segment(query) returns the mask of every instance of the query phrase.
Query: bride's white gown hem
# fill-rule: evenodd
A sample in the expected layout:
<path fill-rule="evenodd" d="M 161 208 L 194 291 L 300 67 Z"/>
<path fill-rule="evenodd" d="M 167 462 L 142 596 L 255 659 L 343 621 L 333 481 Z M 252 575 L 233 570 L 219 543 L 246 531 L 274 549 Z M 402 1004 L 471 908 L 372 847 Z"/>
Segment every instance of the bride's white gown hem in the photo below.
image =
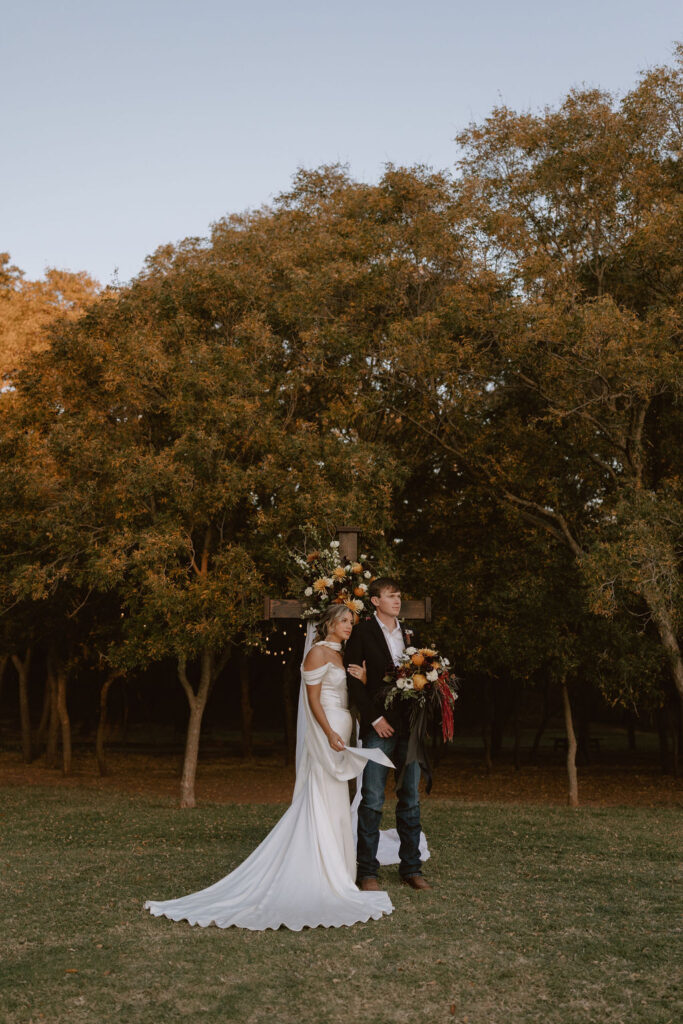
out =
<path fill-rule="evenodd" d="M 305 729 L 303 749 L 299 760 L 292 803 L 278 823 L 244 862 L 227 876 L 204 890 L 174 900 L 145 902 L 145 907 L 154 915 L 201 926 L 239 927 L 251 930 L 277 929 L 282 926 L 298 932 L 305 927 L 338 927 L 380 918 L 394 909 L 386 892 L 361 892 L 355 885 L 356 859 L 347 781 L 358 776 L 369 758 L 393 767 L 382 751 L 349 747 L 342 751 L 333 751 L 314 717 L 304 691 Z M 345 669 L 329 662 L 317 670 L 301 672 L 306 685 L 321 684 L 321 702 L 331 727 L 348 743 L 353 725 L 348 708 Z"/>

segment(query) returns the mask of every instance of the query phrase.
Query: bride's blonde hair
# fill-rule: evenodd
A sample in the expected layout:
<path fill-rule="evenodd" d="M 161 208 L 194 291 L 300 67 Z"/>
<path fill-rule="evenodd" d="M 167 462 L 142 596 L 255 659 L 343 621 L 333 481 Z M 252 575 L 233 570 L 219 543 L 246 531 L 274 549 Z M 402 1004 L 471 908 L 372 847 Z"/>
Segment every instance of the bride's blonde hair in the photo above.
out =
<path fill-rule="evenodd" d="M 316 632 L 315 641 L 325 640 L 330 630 L 341 616 L 347 613 L 353 615 L 350 609 L 344 604 L 331 604 L 321 616 L 316 625 Z"/>

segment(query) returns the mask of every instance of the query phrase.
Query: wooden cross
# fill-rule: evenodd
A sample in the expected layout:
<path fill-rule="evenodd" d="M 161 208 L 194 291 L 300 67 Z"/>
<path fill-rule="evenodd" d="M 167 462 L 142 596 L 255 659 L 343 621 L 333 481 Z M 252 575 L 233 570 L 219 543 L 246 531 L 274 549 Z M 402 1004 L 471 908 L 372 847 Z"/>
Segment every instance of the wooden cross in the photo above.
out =
<path fill-rule="evenodd" d="M 292 619 L 299 618 L 304 608 L 303 603 L 297 599 L 287 599 L 264 597 L 264 619 Z M 339 549 L 342 559 L 353 563 L 358 557 L 358 548 L 359 528 L 350 526 L 345 526 L 337 529 L 337 537 L 339 541 Z M 413 620 L 431 622 L 431 597 L 419 599 L 402 601 L 401 618 Z"/>

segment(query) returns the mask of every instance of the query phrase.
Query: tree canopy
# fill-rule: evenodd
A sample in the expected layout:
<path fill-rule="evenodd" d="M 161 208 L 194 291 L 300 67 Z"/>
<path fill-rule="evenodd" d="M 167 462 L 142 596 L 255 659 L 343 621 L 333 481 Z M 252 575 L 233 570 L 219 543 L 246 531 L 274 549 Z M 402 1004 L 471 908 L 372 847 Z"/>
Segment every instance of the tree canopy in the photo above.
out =
<path fill-rule="evenodd" d="M 551 676 L 566 683 L 587 677 L 613 702 L 652 704 L 671 683 L 683 700 L 683 661 L 680 649 L 682 516 L 680 464 L 681 408 L 683 49 L 670 67 L 652 69 L 621 99 L 597 90 L 573 90 L 556 109 L 520 113 L 503 107 L 459 134 L 462 157 L 453 173 L 388 165 L 378 184 L 359 184 L 339 165 L 297 172 L 290 188 L 266 208 L 217 220 L 209 236 L 159 248 L 130 285 L 101 292 L 89 277 L 49 271 L 44 283 L 29 283 L 5 256 L 0 267 L 1 370 L 13 383 L 0 402 L 0 434 L 6 483 L 1 499 L 5 652 L 43 645 L 68 663 L 93 642 L 108 670 L 129 673 L 170 658 L 191 706 L 184 798 L 189 804 L 201 718 L 208 694 L 234 650 L 255 637 L 264 588 L 287 586 L 287 552 L 302 527 L 331 535 L 336 525 L 351 521 L 377 546 L 395 550 L 408 588 L 434 593 L 437 633 L 474 677 L 504 677 L 514 686 Z"/>

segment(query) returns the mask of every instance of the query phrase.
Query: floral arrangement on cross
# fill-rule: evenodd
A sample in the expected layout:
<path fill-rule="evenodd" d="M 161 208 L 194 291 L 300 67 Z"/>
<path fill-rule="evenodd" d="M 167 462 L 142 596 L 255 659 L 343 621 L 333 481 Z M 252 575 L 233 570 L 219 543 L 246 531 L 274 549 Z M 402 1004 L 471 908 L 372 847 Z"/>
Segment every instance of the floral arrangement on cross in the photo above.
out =
<path fill-rule="evenodd" d="M 327 547 L 321 547 L 306 554 L 292 553 L 293 560 L 303 576 L 302 599 L 305 606 L 301 616 L 306 619 L 319 617 L 332 603 L 345 604 L 353 614 L 355 624 L 363 614 L 370 614 L 373 610 L 368 594 L 369 585 L 375 576 L 368 562 L 368 554 L 361 554 L 356 561 L 345 561 L 340 557 L 340 541 L 332 539 Z"/>

